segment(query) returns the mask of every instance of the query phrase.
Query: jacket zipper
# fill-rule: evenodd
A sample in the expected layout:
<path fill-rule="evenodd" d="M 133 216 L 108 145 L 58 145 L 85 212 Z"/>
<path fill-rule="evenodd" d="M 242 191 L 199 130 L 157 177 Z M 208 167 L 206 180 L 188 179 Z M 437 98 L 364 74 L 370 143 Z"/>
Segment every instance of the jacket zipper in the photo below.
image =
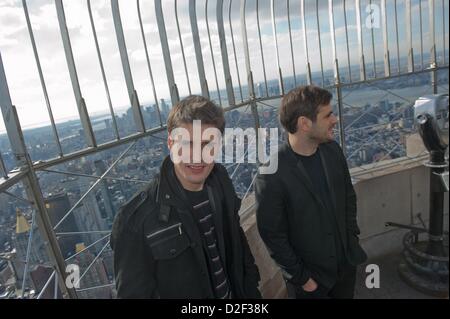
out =
<path fill-rule="evenodd" d="M 181 223 L 177 223 L 177 224 L 172 225 L 168 227 L 157 231 L 153 233 L 146 235 L 147 239 L 149 239 L 168 230 L 178 227 L 179 233 L 180 236 L 182 234 Z"/>

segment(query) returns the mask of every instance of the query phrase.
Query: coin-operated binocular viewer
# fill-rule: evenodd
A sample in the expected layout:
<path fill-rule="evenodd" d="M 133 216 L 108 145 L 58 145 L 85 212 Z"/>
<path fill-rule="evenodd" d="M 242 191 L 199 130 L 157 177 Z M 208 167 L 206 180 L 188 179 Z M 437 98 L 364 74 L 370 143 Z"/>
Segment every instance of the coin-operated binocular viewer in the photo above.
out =
<path fill-rule="evenodd" d="M 449 281 L 448 232 L 444 232 L 444 194 L 449 191 L 449 165 L 446 153 L 449 142 L 449 95 L 440 95 L 422 96 L 414 104 L 415 122 L 424 144 L 430 155 L 430 160 L 423 164 L 429 169 L 430 192 L 429 211 L 429 228 L 422 228 L 390 223 L 386 225 L 409 229 L 403 240 L 404 249 L 403 253 L 404 262 L 399 265 L 399 272 L 402 279 L 415 288 L 426 293 L 442 297 L 448 297 Z M 425 236 L 425 240 L 419 239 Z"/>

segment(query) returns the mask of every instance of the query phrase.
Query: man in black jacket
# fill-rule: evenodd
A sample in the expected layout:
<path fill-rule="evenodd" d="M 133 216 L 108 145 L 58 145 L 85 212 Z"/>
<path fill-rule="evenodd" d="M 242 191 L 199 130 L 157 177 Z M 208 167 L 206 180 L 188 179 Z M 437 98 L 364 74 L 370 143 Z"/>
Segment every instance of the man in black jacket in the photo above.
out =
<path fill-rule="evenodd" d="M 333 139 L 333 129 L 337 122 L 330 103 L 333 96 L 327 91 L 313 86 L 298 87 L 288 93 L 282 100 L 279 114 L 280 120 L 288 135 L 288 143 L 280 148 L 278 155 L 278 171 L 271 175 L 259 175 L 256 180 L 257 222 L 260 234 L 272 257 L 281 268 L 287 285 L 289 296 L 295 298 L 353 298 L 357 265 L 365 261 L 367 257 L 359 244 L 358 235 L 356 196 L 352 184 L 345 158 L 340 147 Z"/>
<path fill-rule="evenodd" d="M 210 128 L 223 132 L 225 123 L 222 109 L 203 97 L 191 96 L 178 103 L 171 111 L 168 118 L 168 145 L 171 150 L 171 156 L 166 158 L 161 166 L 160 173 L 148 186 L 121 208 L 115 219 L 111 235 L 111 245 L 114 251 L 114 265 L 118 298 L 260 298 L 258 287 L 259 273 L 239 222 L 240 199 L 236 195 L 232 183 L 224 167 L 211 161 L 195 161 L 196 142 L 202 152 L 209 148 L 213 142 L 208 134 L 202 134 L 201 141 L 195 141 L 194 121 L 201 120 L 201 133 Z M 190 134 L 186 135 L 171 134 L 180 129 Z"/>

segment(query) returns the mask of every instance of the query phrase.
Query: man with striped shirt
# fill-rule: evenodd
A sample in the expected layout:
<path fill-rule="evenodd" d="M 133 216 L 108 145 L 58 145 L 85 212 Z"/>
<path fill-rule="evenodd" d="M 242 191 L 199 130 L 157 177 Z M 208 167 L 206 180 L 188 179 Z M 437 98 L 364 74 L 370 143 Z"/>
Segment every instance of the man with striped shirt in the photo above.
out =
<path fill-rule="evenodd" d="M 115 278 L 118 298 L 261 298 L 258 288 L 260 276 L 239 221 L 240 200 L 236 195 L 231 181 L 225 168 L 211 160 L 205 160 L 203 154 L 208 154 L 213 158 L 216 152 L 214 134 L 209 133 L 216 131 L 223 134 L 225 123 L 223 110 L 212 102 L 200 96 L 191 96 L 176 104 L 169 114 L 167 125 L 169 135 L 168 144 L 172 154 L 163 161 L 158 175 L 140 192 L 121 208 L 116 216 L 111 235 L 111 245 L 114 251 Z M 195 140 L 196 136 L 200 136 L 200 140 Z M 194 125 L 201 123 L 200 128 Z"/>

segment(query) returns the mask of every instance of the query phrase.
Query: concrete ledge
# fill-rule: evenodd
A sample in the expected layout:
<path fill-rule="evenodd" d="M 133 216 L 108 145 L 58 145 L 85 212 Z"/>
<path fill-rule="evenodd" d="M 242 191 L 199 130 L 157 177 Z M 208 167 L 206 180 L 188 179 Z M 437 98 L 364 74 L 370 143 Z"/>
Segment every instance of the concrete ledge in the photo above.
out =
<path fill-rule="evenodd" d="M 277 298 L 286 298 L 287 296 L 285 284 L 279 268 L 271 258 L 261 238 L 257 229 L 255 211 L 253 210 L 252 214 L 248 214 L 243 220 L 241 224 L 246 236 L 260 273 L 261 278 L 260 285 L 260 290 L 264 298 L 270 299 Z"/>

